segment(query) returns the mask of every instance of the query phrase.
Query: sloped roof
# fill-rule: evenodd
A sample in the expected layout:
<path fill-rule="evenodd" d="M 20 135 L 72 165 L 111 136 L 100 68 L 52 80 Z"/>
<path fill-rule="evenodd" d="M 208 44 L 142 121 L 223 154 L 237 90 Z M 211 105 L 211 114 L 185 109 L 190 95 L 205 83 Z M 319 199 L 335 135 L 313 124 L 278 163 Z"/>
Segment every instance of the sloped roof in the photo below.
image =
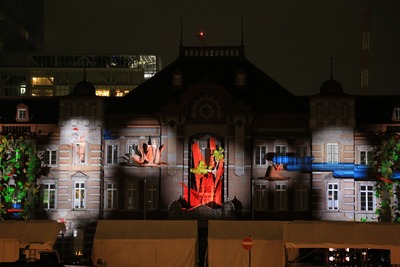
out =
<path fill-rule="evenodd" d="M 355 97 L 355 116 L 357 124 L 388 124 L 392 123 L 392 116 L 394 107 L 400 108 L 400 95 L 369 95 L 367 96 L 359 96 Z"/>
<path fill-rule="evenodd" d="M 215 84 L 226 90 L 232 97 L 233 101 L 239 101 L 251 106 L 253 111 L 258 112 L 264 111 L 285 112 L 303 110 L 307 105 L 302 101 L 274 80 L 245 58 L 243 51 L 243 47 L 181 47 L 181 52 L 179 57 L 173 62 L 150 79 L 141 84 L 122 99 L 113 105 L 113 111 L 119 108 L 121 112 L 129 110 L 141 112 L 159 112 L 161 107 L 171 101 L 175 101 L 179 104 L 179 97 L 190 87 L 203 83 L 210 83 Z M 182 88 L 174 88 L 172 83 L 173 75 L 179 72 L 182 76 Z M 246 77 L 246 81 L 244 86 L 238 87 L 236 83 L 236 77 L 237 73 L 244 73 Z M 239 51 L 239 53 L 226 55 L 216 54 L 217 49 L 219 51 Z M 203 52 L 203 56 L 188 54 L 189 49 L 198 53 Z"/>

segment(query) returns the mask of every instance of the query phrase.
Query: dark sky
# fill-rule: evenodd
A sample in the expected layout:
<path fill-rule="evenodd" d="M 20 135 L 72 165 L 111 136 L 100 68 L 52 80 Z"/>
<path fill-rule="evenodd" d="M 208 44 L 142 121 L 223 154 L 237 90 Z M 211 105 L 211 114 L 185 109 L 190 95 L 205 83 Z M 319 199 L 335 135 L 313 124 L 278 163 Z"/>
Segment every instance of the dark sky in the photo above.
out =
<path fill-rule="evenodd" d="M 161 57 L 163 66 L 167 65 L 177 58 L 181 32 L 181 17 L 183 22 L 183 45 L 200 45 L 196 35 L 199 31 L 205 31 L 205 44 L 210 45 L 240 45 L 243 19 L 245 54 L 248 59 L 282 85 L 296 95 L 309 95 L 318 93 L 321 84 L 330 77 L 330 58 L 333 57 L 333 78 L 342 84 L 345 92 L 349 94 L 362 94 L 360 87 L 361 47 L 363 24 L 362 11 L 365 7 L 371 10 L 371 36 L 369 94 L 400 94 L 400 0 L 228 0 L 56 0 L 45 0 L 45 48 L 49 51 L 73 53 L 78 52 L 95 52 L 129 54 L 156 54 Z"/>

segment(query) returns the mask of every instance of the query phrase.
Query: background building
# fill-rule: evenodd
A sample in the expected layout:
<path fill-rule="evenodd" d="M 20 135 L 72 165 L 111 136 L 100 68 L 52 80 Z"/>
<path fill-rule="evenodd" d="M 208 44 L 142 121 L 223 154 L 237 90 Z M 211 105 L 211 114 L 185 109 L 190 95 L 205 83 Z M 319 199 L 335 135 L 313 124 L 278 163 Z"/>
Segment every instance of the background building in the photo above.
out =
<path fill-rule="evenodd" d="M 0 93 L 4 96 L 58 96 L 67 95 L 71 93 L 74 86 L 79 82 L 85 79 L 91 82 L 96 88 L 96 95 L 103 96 L 122 96 L 126 94 L 136 87 L 145 80 L 151 77 L 162 67 L 156 55 L 125 55 L 103 54 L 57 54 L 33 52 L 4 52 L 0 54 Z"/>

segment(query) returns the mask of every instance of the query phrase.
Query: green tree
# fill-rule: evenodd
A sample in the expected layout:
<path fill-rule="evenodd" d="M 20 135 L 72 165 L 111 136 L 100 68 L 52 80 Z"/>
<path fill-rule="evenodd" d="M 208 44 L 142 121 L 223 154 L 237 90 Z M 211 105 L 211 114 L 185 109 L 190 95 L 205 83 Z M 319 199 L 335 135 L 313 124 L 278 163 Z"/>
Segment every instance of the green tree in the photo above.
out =
<path fill-rule="evenodd" d="M 398 200 L 400 196 L 399 186 L 399 181 L 393 178 L 393 173 L 395 169 L 399 167 L 400 159 L 400 136 L 392 133 L 384 133 L 380 135 L 380 145 L 374 150 L 374 156 L 372 176 L 377 179 L 375 190 L 375 195 L 380 201 L 376 210 L 379 221 L 383 221 L 387 222 L 394 221 L 400 221 L 398 205 L 397 199 Z"/>
<path fill-rule="evenodd" d="M 1 200 L 0 207 L 1 217 L 3 218 L 9 208 L 16 203 L 20 203 L 22 207 L 24 216 L 27 216 L 34 211 L 38 194 L 37 181 L 39 171 L 41 168 L 41 162 L 37 155 L 37 153 L 34 141 L 28 136 L 12 134 L 0 135 L 0 190 Z"/>

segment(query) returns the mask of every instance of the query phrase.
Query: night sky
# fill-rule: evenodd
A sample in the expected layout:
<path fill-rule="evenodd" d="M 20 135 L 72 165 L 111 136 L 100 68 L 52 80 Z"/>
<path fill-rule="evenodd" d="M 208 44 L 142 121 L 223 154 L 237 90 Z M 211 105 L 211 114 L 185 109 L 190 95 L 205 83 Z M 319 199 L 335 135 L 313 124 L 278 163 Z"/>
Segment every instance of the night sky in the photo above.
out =
<path fill-rule="evenodd" d="M 211 46 L 241 44 L 243 18 L 243 33 L 246 57 L 275 80 L 296 95 L 308 95 L 317 94 L 322 83 L 330 78 L 330 58 L 333 57 L 333 78 L 341 83 L 346 94 L 362 94 L 360 87 L 361 55 L 361 48 L 363 24 L 362 11 L 365 7 L 371 10 L 371 37 L 369 94 L 400 94 L 400 0 L 236 0 L 67 0 L 45 0 L 45 49 L 52 52 L 67 52 L 138 54 L 156 54 L 161 57 L 164 67 L 177 58 L 180 41 L 182 20 L 183 45 L 201 45 L 196 35 L 201 31 L 205 32 L 204 43 Z"/>

